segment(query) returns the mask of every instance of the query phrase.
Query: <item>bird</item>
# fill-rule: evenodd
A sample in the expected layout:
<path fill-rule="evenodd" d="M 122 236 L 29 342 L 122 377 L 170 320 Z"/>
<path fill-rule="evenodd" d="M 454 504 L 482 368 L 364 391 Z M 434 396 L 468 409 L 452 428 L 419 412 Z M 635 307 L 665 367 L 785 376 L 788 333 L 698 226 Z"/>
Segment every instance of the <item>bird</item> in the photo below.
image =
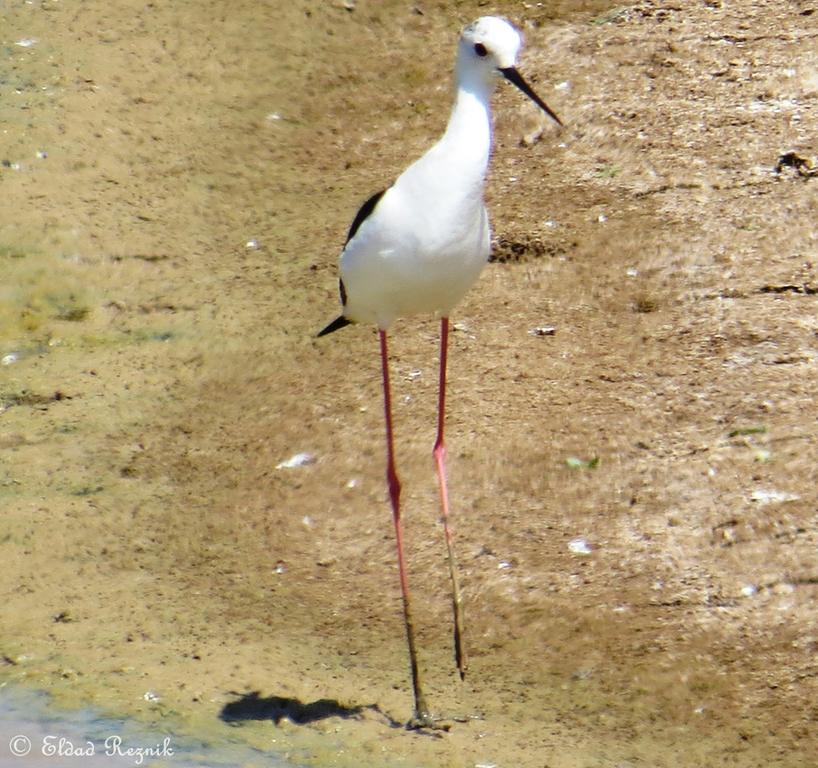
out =
<path fill-rule="evenodd" d="M 497 83 L 504 79 L 515 86 L 561 127 L 563 122 L 534 91 L 515 66 L 523 38 L 507 19 L 485 15 L 461 30 L 456 57 L 456 94 L 446 130 L 438 142 L 400 174 L 392 185 L 368 198 L 353 219 L 339 261 L 341 314 L 316 335 L 322 337 L 353 323 L 376 324 L 379 334 L 386 440 L 386 475 L 397 549 L 398 569 L 414 699 L 413 716 L 406 725 L 413 728 L 434 727 L 436 720 L 428 707 L 421 682 L 404 551 L 400 500 L 401 486 L 396 466 L 388 356 L 388 332 L 397 319 L 424 313 L 440 317 L 440 344 L 437 434 L 433 449 L 452 594 L 455 663 L 462 680 L 467 668 L 464 640 L 463 602 L 458 579 L 450 520 L 444 433 L 450 313 L 476 281 L 490 257 L 490 223 L 484 201 L 484 186 L 492 148 L 491 98 Z"/>

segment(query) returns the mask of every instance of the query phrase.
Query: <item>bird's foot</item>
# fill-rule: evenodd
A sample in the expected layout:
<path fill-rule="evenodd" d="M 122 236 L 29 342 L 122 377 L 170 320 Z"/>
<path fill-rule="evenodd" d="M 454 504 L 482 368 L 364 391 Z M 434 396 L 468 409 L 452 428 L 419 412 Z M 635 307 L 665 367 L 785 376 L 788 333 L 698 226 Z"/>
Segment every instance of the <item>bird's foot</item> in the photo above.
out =
<path fill-rule="evenodd" d="M 453 724 L 445 718 L 431 715 L 428 711 L 416 711 L 406 725 L 407 730 L 449 731 Z"/>

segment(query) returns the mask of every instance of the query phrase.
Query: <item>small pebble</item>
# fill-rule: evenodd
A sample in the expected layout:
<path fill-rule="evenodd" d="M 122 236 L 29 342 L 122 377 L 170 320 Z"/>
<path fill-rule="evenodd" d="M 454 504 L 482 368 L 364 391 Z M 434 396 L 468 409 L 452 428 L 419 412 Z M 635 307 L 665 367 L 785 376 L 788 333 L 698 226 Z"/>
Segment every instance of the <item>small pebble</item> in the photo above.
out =
<path fill-rule="evenodd" d="M 529 330 L 529 334 L 535 336 L 553 336 L 556 332 L 556 328 L 553 326 L 540 326 Z"/>
<path fill-rule="evenodd" d="M 309 465 L 315 462 L 315 458 L 313 454 L 302 452 L 294 455 L 290 458 L 276 465 L 276 469 L 289 469 Z"/>
<path fill-rule="evenodd" d="M 780 503 L 799 500 L 800 496 L 792 493 L 774 490 L 768 490 L 760 489 L 752 492 L 750 496 L 751 500 L 763 505 L 774 503 Z"/>
<path fill-rule="evenodd" d="M 592 554 L 592 547 L 584 538 L 576 538 L 569 542 L 568 547 L 571 552 L 575 554 Z"/>

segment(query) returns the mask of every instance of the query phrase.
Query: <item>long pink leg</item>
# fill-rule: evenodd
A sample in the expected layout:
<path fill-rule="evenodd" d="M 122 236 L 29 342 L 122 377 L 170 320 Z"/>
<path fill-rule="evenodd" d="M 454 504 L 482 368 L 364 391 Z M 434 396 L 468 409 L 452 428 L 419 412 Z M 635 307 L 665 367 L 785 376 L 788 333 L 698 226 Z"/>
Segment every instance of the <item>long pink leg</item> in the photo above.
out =
<path fill-rule="evenodd" d="M 422 691 L 415 643 L 408 582 L 406 573 L 400 510 L 400 483 L 396 472 L 393 439 L 391 397 L 388 364 L 387 337 L 385 330 L 379 330 L 381 351 L 387 447 L 387 478 L 396 538 L 399 572 L 402 595 L 404 617 L 410 660 L 410 664 L 415 706 L 414 715 L 409 724 L 415 727 L 431 725 L 432 720 Z"/>
<path fill-rule="evenodd" d="M 445 460 L 446 452 L 444 439 L 446 376 L 448 346 L 449 320 L 446 316 L 441 321 L 441 334 L 438 413 L 438 431 L 433 453 L 436 465 L 439 483 L 441 510 L 448 556 L 448 561 L 452 586 L 452 593 L 454 620 L 454 641 L 455 659 L 461 678 L 464 679 L 467 667 L 467 663 L 463 641 L 463 632 L 464 622 L 462 596 L 460 590 L 451 529 L 449 525 L 449 507 Z"/>

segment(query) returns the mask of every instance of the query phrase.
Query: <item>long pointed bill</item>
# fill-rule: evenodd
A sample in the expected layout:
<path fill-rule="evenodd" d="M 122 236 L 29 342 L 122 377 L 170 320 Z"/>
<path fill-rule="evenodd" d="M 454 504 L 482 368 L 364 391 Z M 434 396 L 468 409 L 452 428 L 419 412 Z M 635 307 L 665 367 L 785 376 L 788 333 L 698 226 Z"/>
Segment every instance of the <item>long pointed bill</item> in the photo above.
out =
<path fill-rule="evenodd" d="M 528 84 L 518 70 L 514 67 L 500 68 L 499 70 L 503 77 L 518 88 L 553 119 L 559 126 L 563 126 L 562 122 L 559 118 L 534 91 Z"/>

